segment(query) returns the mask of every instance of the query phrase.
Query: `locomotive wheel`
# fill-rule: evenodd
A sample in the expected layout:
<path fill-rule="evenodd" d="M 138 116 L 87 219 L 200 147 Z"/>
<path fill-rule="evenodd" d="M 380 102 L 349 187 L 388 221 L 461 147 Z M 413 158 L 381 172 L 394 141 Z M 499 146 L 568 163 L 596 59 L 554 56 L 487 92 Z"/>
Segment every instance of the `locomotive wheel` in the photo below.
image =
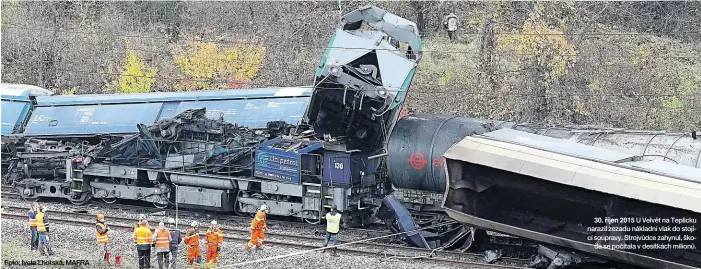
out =
<path fill-rule="evenodd" d="M 307 218 L 303 218 L 304 221 L 309 224 L 315 225 L 320 224 L 321 220 L 319 219 L 313 219 Z"/>
<path fill-rule="evenodd" d="M 81 206 L 86 204 L 90 202 L 91 198 L 92 198 L 91 193 L 84 193 L 81 198 L 77 199 L 75 199 L 69 198 L 69 200 L 72 204 Z"/>
<path fill-rule="evenodd" d="M 157 208 L 162 209 L 166 209 L 169 205 L 169 203 L 164 203 L 152 202 L 153 205 Z"/>
<path fill-rule="evenodd" d="M 117 200 L 117 198 L 101 198 L 103 202 L 104 202 L 108 204 L 114 204 Z M 118 182 L 116 180 L 112 179 L 107 179 L 106 178 L 105 183 L 118 184 Z"/>
<path fill-rule="evenodd" d="M 27 197 L 24 193 L 25 188 L 21 187 L 17 187 L 14 189 L 16 189 L 20 196 L 22 200 L 24 200 L 30 202 L 38 202 L 40 198 L 41 197 Z"/>

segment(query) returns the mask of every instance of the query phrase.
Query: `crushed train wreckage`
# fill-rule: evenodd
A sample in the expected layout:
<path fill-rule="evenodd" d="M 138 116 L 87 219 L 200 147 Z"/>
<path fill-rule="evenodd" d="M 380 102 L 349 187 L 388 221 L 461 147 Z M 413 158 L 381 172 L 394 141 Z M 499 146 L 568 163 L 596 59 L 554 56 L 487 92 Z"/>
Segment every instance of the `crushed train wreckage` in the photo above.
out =
<path fill-rule="evenodd" d="M 172 118 L 162 120 L 151 126 L 138 125 L 139 133 L 126 137 L 120 141 L 106 145 L 93 155 L 87 156 L 83 163 L 85 167 L 97 158 L 106 163 L 165 169 L 181 169 L 185 171 L 200 173 L 238 173 L 251 170 L 253 163 L 252 155 L 259 143 L 278 136 L 288 134 L 293 126 L 280 121 L 269 122 L 266 130 L 254 130 L 224 121 L 223 119 L 213 120 L 206 117 L 206 108 L 186 110 Z"/>
<path fill-rule="evenodd" d="M 150 126 L 141 124 L 137 125 L 139 133 L 123 136 L 111 135 L 78 139 L 74 138 L 30 138 L 19 145 L 26 150 L 15 154 L 11 159 L 7 176 L 4 180 L 9 184 L 13 184 L 19 190 L 30 190 L 41 184 L 41 181 L 66 178 L 67 168 L 66 160 L 80 163 L 79 168 L 84 169 L 93 163 L 113 164 L 161 169 L 178 169 L 190 172 L 234 175 L 247 173 L 252 174 L 254 152 L 259 143 L 278 136 L 290 134 L 294 126 L 282 121 L 268 121 L 266 129 L 251 129 L 224 121 L 221 117 L 217 120 L 210 119 L 205 116 L 206 108 L 186 110 L 171 118 L 161 120 Z M 59 188 L 59 193 L 70 192 L 70 183 L 67 179 Z"/>

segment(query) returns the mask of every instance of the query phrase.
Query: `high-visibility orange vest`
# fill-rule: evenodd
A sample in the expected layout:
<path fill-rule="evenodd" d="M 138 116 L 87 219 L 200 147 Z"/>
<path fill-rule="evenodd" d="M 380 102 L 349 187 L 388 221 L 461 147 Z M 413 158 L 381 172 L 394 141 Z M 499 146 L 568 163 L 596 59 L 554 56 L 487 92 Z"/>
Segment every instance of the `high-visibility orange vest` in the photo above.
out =
<path fill-rule="evenodd" d="M 187 232 L 184 240 L 186 244 L 190 247 L 195 248 L 199 248 L 199 233 L 195 232 L 197 231 L 193 231 L 192 230 L 192 235 L 189 234 L 191 231 L 188 231 L 188 233 Z"/>
<path fill-rule="evenodd" d="M 155 243 L 157 248 L 169 248 L 170 238 L 170 234 L 168 230 L 166 229 L 162 229 L 164 230 L 158 230 L 156 234 L 156 241 Z"/>
<path fill-rule="evenodd" d="M 266 216 L 264 212 L 260 211 L 258 211 L 255 216 L 255 217 L 252 222 L 251 227 L 252 229 L 259 230 L 267 228 L 266 221 Z"/>
<path fill-rule="evenodd" d="M 207 245 L 221 245 L 221 244 L 223 240 L 223 235 L 222 231 L 218 228 L 213 231 L 210 227 L 206 233 L 206 238 Z"/>
<path fill-rule="evenodd" d="M 34 218 L 30 217 L 29 218 L 29 223 L 30 227 L 36 227 L 37 225 L 36 216 L 36 214 Z M 37 212 L 33 209 L 28 212 L 28 213 L 35 212 Z"/>
<path fill-rule="evenodd" d="M 44 222 L 44 213 L 42 212 L 38 212 L 36 216 L 37 227 L 37 231 L 40 232 L 46 232 L 46 226 Z"/>
<path fill-rule="evenodd" d="M 106 231 L 107 229 L 107 225 L 104 223 L 98 222 L 96 225 L 96 234 L 97 242 L 101 244 L 105 244 L 108 243 L 108 235 Z M 104 233 L 100 233 L 97 229 L 97 226 L 99 226 L 103 229 Z"/>
<path fill-rule="evenodd" d="M 141 245 L 142 244 L 146 244 L 150 245 L 152 242 L 152 235 L 153 235 L 151 231 L 148 227 L 144 226 L 140 226 L 134 230 L 133 237 L 137 244 Z"/>

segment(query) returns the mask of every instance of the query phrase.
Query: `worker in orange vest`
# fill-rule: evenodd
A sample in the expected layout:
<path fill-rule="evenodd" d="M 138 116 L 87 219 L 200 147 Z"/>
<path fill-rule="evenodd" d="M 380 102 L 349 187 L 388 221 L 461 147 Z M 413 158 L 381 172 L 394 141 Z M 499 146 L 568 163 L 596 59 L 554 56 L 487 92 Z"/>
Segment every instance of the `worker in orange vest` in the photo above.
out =
<path fill-rule="evenodd" d="M 218 258 L 221 245 L 223 241 L 223 234 L 220 228 L 219 228 L 216 220 L 212 220 L 211 224 L 206 233 L 207 252 L 206 261 L 208 263 L 211 265 L 216 265 L 218 262 Z"/>
<path fill-rule="evenodd" d="M 193 221 L 190 226 L 186 233 L 184 240 L 187 246 L 187 262 L 188 266 L 194 266 L 194 268 L 198 268 L 201 261 L 201 252 L 199 244 L 199 234 L 197 230 L 197 222 Z"/>
<path fill-rule="evenodd" d="M 250 227 L 251 233 L 251 237 L 250 241 L 245 245 L 246 249 L 250 254 L 252 246 L 256 246 L 256 250 L 262 248 L 262 244 L 264 240 L 264 231 L 267 231 L 268 229 L 266 222 L 266 216 L 268 212 L 269 214 L 269 209 L 267 205 L 261 205 L 260 210 L 256 214 L 254 218 Z"/>
<path fill-rule="evenodd" d="M 108 228 L 106 223 L 105 222 L 104 215 L 102 214 L 97 214 L 96 221 L 96 237 L 98 245 L 101 245 L 103 249 L 104 253 L 103 258 L 107 263 L 109 263 L 110 255 L 108 251 L 107 244 L 109 240 L 108 235 L 109 228 Z"/>
<path fill-rule="evenodd" d="M 159 267 L 159 269 L 163 269 L 164 267 L 168 267 L 168 257 L 170 250 L 170 231 L 166 228 L 164 223 L 160 222 L 158 227 L 155 231 L 153 238 L 155 245 L 157 255 L 157 259 Z"/>
<path fill-rule="evenodd" d="M 142 269 L 151 268 L 150 261 L 151 250 L 152 238 L 153 234 L 148 225 L 148 222 L 145 220 L 141 220 L 138 227 L 134 229 L 133 236 L 134 241 L 137 245 L 137 251 L 139 259 L 139 268 Z"/>
<path fill-rule="evenodd" d="M 35 202 L 32 205 L 27 213 L 27 214 L 29 218 L 29 223 L 31 235 L 30 244 L 30 249 L 33 251 L 38 249 L 39 235 L 38 237 L 36 216 L 39 211 L 40 211 L 39 204 Z"/>

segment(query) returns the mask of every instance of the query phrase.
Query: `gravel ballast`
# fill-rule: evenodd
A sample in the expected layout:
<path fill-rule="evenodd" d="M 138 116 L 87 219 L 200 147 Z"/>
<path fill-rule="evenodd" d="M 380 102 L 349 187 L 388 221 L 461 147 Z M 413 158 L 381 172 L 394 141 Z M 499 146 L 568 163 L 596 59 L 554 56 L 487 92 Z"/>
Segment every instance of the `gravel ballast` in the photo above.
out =
<path fill-rule="evenodd" d="M 6 261 L 53 260 L 88 260 L 90 266 L 78 266 L 74 268 L 113 268 L 104 264 L 101 260 L 102 256 L 101 249 L 97 246 L 93 227 L 76 226 L 54 223 L 51 227 L 51 240 L 55 255 L 51 257 L 45 257 L 29 250 L 29 231 L 27 221 L 2 218 L 2 250 L 3 268 L 27 268 L 20 266 L 10 266 Z M 392 260 L 378 257 L 353 256 L 343 253 L 339 253 L 339 257 L 330 256 L 328 252 L 324 254 L 316 252 L 253 264 L 235 267 L 231 266 L 224 268 L 425 268 L 429 267 L 439 269 L 450 267 L 416 261 Z M 265 249 L 249 256 L 243 248 L 243 244 L 225 241 L 219 259 L 219 266 L 231 265 L 236 263 L 302 251 L 303 250 L 269 244 L 264 245 Z M 110 231 L 110 245 L 113 263 L 115 255 L 120 255 L 122 260 L 122 268 L 138 268 L 136 261 L 136 253 L 131 234 L 127 229 L 115 229 Z M 178 259 L 178 268 L 185 268 L 186 250 L 183 242 Z M 157 268 L 156 254 L 152 254 L 152 267 Z M 73 266 L 47 266 L 46 268 L 73 268 Z M 203 259 L 206 254 L 202 238 L 201 240 Z M 42 266 L 31 266 L 36 269 Z M 46 214 L 50 219 L 50 211 Z"/>

